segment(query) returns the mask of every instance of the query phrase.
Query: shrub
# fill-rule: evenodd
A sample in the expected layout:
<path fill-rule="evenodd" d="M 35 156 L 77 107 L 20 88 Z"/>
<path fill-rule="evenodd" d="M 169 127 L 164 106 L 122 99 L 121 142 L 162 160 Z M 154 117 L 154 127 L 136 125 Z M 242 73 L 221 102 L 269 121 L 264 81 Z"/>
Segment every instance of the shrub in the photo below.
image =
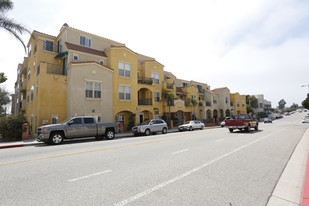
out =
<path fill-rule="evenodd" d="M 4 140 L 21 140 L 22 138 L 22 124 L 27 123 L 27 121 L 25 117 L 21 115 L 18 116 L 12 115 L 8 116 L 6 116 L 0 117 L 0 133 Z"/>

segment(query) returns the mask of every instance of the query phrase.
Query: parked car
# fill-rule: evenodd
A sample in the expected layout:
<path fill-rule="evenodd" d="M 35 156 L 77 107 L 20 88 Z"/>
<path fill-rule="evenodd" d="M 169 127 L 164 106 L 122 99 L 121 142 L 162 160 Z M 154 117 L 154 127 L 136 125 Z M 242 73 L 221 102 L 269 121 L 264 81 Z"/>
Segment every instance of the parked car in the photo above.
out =
<path fill-rule="evenodd" d="M 286 112 L 285 115 L 288 116 L 291 114 L 288 112 Z"/>
<path fill-rule="evenodd" d="M 264 119 L 264 123 L 272 123 L 272 119 L 269 117 L 265 117 Z"/>
<path fill-rule="evenodd" d="M 162 132 L 162 134 L 166 134 L 168 129 L 167 123 L 164 120 L 160 119 L 154 119 L 150 120 L 145 120 L 145 121 L 141 123 L 141 125 L 133 127 L 132 129 L 132 133 L 136 136 L 142 134 L 146 135 L 147 136 L 151 134 L 155 134 L 158 132 Z"/>
<path fill-rule="evenodd" d="M 309 116 L 304 116 L 302 119 L 302 123 L 309 123 Z"/>
<path fill-rule="evenodd" d="M 243 130 L 244 129 L 248 132 L 252 131 L 251 130 L 251 128 L 255 128 L 255 130 L 258 130 L 258 124 L 259 124 L 257 120 L 252 118 L 249 114 L 237 114 L 239 115 L 234 115 L 233 114 L 232 119 L 226 120 L 225 123 L 226 126 L 229 130 L 231 133 L 235 129 Z"/>
<path fill-rule="evenodd" d="M 201 122 L 196 120 L 190 120 L 192 121 L 187 121 L 182 125 L 178 126 L 178 130 L 181 131 L 187 130 L 191 131 L 195 129 L 199 129 L 203 130 L 205 126 L 204 123 Z"/>
<path fill-rule="evenodd" d="M 69 139 L 85 137 L 94 137 L 98 140 L 102 140 L 104 136 L 107 139 L 114 139 L 115 133 L 119 133 L 119 123 L 111 122 L 113 123 L 97 123 L 95 118 L 91 116 L 83 116 L 79 117 L 75 117 L 71 119 L 60 124 L 54 124 L 42 126 L 38 128 L 37 140 L 44 142 L 48 144 L 61 144 L 64 139 Z"/>
<path fill-rule="evenodd" d="M 229 117 L 227 117 L 220 123 L 221 127 L 224 127 L 225 125 L 225 119 L 226 121 L 228 119 L 232 119 Z"/>

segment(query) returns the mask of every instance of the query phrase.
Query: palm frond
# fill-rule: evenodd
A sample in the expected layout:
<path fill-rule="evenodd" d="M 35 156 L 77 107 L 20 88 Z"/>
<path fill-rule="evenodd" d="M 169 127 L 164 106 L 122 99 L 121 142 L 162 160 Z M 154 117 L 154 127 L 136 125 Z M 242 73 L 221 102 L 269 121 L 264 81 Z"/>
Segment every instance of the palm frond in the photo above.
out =
<path fill-rule="evenodd" d="M 0 12 L 7 12 L 5 11 L 9 10 L 13 8 L 13 2 L 10 0 L 0 0 Z"/>
<path fill-rule="evenodd" d="M 24 48 L 25 52 L 27 51 L 26 46 L 23 41 L 19 35 L 20 34 L 15 33 L 17 32 L 15 31 L 10 28 L 3 28 L 8 31 L 16 37 L 14 38 L 17 38 L 22 44 Z"/>

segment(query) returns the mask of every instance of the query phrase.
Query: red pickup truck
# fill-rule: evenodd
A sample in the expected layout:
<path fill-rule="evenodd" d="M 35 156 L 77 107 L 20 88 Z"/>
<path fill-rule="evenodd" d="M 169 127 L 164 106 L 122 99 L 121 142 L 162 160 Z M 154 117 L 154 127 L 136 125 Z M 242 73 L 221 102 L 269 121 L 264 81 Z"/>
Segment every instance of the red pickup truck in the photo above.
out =
<path fill-rule="evenodd" d="M 251 130 L 251 128 L 255 128 L 253 129 L 258 130 L 258 120 L 254 119 L 248 114 L 236 114 L 238 115 L 233 115 L 231 119 L 225 120 L 225 126 L 228 128 L 230 132 L 233 132 L 234 129 L 239 129 L 240 131 L 244 129 L 248 132 L 252 131 Z"/>

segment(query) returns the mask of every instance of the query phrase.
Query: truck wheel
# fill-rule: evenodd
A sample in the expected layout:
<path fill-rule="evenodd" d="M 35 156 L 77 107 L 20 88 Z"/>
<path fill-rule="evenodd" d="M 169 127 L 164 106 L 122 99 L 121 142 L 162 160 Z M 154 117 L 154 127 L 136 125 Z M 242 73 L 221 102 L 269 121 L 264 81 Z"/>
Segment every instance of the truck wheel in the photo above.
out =
<path fill-rule="evenodd" d="M 145 134 L 147 136 L 151 135 L 150 134 L 150 130 L 148 129 L 146 129 Z"/>
<path fill-rule="evenodd" d="M 105 138 L 108 140 L 110 140 L 114 139 L 115 135 L 114 131 L 112 129 L 108 129 L 105 134 Z"/>
<path fill-rule="evenodd" d="M 203 126 L 199 129 L 204 130 L 204 126 Z"/>
<path fill-rule="evenodd" d="M 255 128 L 256 132 L 258 129 L 258 125 L 256 125 Z"/>
<path fill-rule="evenodd" d="M 64 138 L 62 133 L 58 132 L 53 133 L 51 134 L 49 139 L 49 143 L 54 145 L 59 144 L 61 144 L 62 143 Z"/>
<path fill-rule="evenodd" d="M 233 130 L 233 129 L 229 129 L 229 130 L 232 134 Z"/>
<path fill-rule="evenodd" d="M 251 130 L 251 126 L 249 124 L 248 127 L 246 129 L 247 132 L 250 132 Z"/>
<path fill-rule="evenodd" d="M 190 125 L 189 130 L 190 131 L 194 130 L 193 129 Z"/>
<path fill-rule="evenodd" d="M 165 134 L 167 133 L 167 129 L 165 128 L 163 128 L 162 133 Z"/>

